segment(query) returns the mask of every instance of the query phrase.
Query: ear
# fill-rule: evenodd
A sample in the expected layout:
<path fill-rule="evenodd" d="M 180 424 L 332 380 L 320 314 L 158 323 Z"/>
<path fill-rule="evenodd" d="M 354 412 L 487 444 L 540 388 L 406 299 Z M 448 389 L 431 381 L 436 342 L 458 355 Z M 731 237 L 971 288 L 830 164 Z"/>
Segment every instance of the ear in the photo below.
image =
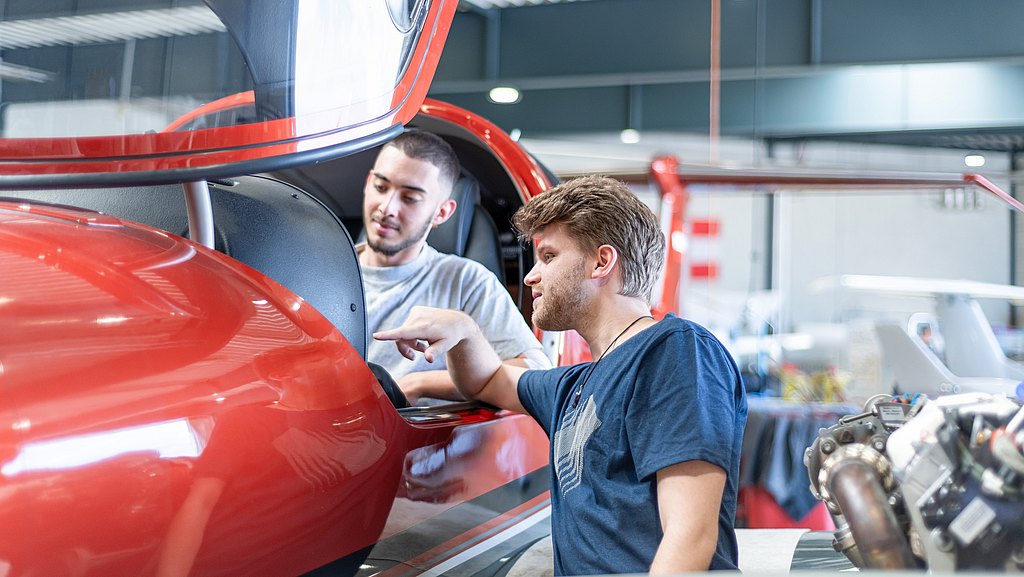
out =
<path fill-rule="evenodd" d="M 600 246 L 597 250 L 594 270 L 591 273 L 591 278 L 595 280 L 601 280 L 606 281 L 611 279 L 619 258 L 619 253 L 613 246 L 605 244 Z"/>
<path fill-rule="evenodd" d="M 435 227 L 447 221 L 454 214 L 457 204 L 455 200 L 450 198 L 443 201 L 439 206 L 436 214 L 432 222 Z"/>

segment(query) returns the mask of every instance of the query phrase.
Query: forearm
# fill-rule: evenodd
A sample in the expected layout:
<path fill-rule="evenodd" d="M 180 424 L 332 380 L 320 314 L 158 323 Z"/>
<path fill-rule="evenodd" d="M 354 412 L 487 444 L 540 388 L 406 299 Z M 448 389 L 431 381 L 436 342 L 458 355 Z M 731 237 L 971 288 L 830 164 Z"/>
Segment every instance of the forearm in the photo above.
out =
<path fill-rule="evenodd" d="M 467 399 L 455 386 L 450 375 L 447 370 L 433 370 L 429 371 L 421 371 L 410 373 L 398 379 L 399 386 L 410 403 L 414 404 L 420 399 L 426 397 L 437 399 L 453 401 L 459 401 Z"/>
<path fill-rule="evenodd" d="M 449 372 L 445 370 L 432 370 L 430 371 L 419 371 L 410 373 L 397 380 L 399 386 L 410 403 L 414 404 L 421 398 L 429 398 L 452 401 L 463 401 L 467 399 L 456 387 Z M 503 360 L 502 364 L 516 367 L 529 368 L 527 359 L 521 355 L 513 358 Z"/>
<path fill-rule="evenodd" d="M 517 390 L 518 378 L 526 369 L 503 364 L 473 319 L 460 311 L 414 306 L 403 326 L 393 329 L 379 331 L 373 334 L 376 339 L 394 341 L 401 354 L 410 360 L 414 359 L 417 352 L 422 353 L 428 362 L 433 362 L 440 354 L 445 354 L 449 372 L 455 386 L 465 397 L 476 399 L 506 409 L 522 412 L 523 408 L 519 401 Z"/>
<path fill-rule="evenodd" d="M 725 470 L 704 461 L 687 461 L 667 467 L 657 472 L 657 494 L 659 514 L 663 535 L 650 568 L 651 573 L 659 574 L 709 570 L 717 545 L 719 528 L 718 523 L 719 508 L 726 479 Z"/>
<path fill-rule="evenodd" d="M 717 542 L 717 531 L 712 532 L 702 531 L 695 527 L 690 531 L 677 529 L 665 534 L 660 543 L 650 568 L 650 574 L 670 574 L 699 571 L 707 571 L 710 566 Z"/>
<path fill-rule="evenodd" d="M 468 398 L 477 398 L 502 366 L 502 362 L 482 333 L 477 325 L 467 315 L 465 323 L 461 323 L 463 332 L 459 343 L 448 351 L 446 359 L 452 381 L 457 389 Z"/>

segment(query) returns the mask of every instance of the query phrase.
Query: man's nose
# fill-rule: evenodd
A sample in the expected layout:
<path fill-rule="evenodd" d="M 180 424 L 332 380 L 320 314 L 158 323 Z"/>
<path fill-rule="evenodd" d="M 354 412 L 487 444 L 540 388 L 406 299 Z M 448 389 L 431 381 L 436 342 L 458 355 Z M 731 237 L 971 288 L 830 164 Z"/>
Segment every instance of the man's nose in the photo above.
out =
<path fill-rule="evenodd" d="M 378 207 L 381 213 L 387 216 L 391 216 L 394 215 L 398 203 L 394 202 L 396 198 L 396 191 L 390 190 L 382 200 Z"/>
<path fill-rule="evenodd" d="M 532 286 L 538 283 L 540 279 L 540 274 L 538 270 L 538 264 L 535 263 L 534 265 L 526 275 L 524 278 L 524 283 L 528 286 Z"/>

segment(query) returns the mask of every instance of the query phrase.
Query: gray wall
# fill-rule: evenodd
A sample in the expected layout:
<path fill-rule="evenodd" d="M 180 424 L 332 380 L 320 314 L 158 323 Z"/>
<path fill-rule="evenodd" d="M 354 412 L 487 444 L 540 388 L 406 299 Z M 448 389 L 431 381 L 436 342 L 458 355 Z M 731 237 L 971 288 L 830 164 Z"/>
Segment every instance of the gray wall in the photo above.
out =
<path fill-rule="evenodd" d="M 1014 0 L 723 0 L 721 23 L 721 131 L 726 134 L 754 136 L 1017 125 L 1024 124 L 1024 106 L 1017 97 L 1024 82 L 1024 3 Z M 431 93 L 483 114 L 506 129 L 519 128 L 527 134 L 625 129 L 633 117 L 635 128 L 704 132 L 708 131 L 710 38 L 710 3 L 704 0 L 592 0 L 587 2 L 458 13 Z M 499 81 L 523 88 L 523 102 L 510 106 L 490 104 L 483 93 Z M 961 62 L 956 66 L 935 66 L 936 62 Z"/>

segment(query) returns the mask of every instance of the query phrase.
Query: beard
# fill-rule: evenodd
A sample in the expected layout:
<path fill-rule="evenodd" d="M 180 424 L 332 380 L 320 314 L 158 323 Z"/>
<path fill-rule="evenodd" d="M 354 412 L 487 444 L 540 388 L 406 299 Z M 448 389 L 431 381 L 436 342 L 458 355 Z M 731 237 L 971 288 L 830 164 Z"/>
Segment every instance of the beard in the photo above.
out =
<path fill-rule="evenodd" d="M 534 308 L 531 318 L 535 326 L 543 330 L 558 331 L 574 329 L 586 313 L 586 296 L 582 290 L 583 286 L 582 282 L 586 274 L 584 261 L 581 257 L 561 278 L 546 286 L 542 298 L 541 308 Z"/>
<path fill-rule="evenodd" d="M 381 239 L 373 240 L 367 232 L 367 246 L 373 251 L 388 257 L 392 257 L 420 242 L 426 236 L 431 224 L 430 219 L 427 219 L 417 231 L 417 234 L 401 237 L 402 228 L 398 227 L 397 223 L 388 222 L 384 223 L 399 233 L 399 237 L 395 239 L 388 241 Z M 371 218 L 371 221 L 376 221 Z"/>

